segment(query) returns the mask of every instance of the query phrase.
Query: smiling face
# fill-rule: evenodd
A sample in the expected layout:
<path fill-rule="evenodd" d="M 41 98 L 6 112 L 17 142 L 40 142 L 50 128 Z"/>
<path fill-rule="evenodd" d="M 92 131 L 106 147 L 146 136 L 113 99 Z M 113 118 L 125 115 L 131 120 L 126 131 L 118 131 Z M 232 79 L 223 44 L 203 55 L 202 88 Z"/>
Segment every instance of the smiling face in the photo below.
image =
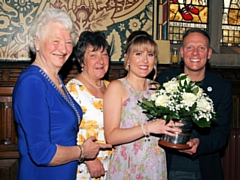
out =
<path fill-rule="evenodd" d="M 125 57 L 124 62 L 124 67 L 128 72 L 128 78 L 131 74 L 132 75 L 139 78 L 146 78 L 153 70 L 154 68 L 155 72 L 154 79 L 157 73 L 157 72 L 156 68 L 158 59 L 158 47 L 156 43 L 149 35 L 144 34 L 140 34 L 138 35 L 134 35 L 132 38 L 130 35 L 130 39 L 126 40 L 128 41 L 125 48 L 125 52 L 124 57 Z"/>
<path fill-rule="evenodd" d="M 128 58 L 129 66 L 129 73 L 134 74 L 134 75 L 142 78 L 143 77 L 145 78 L 153 69 L 155 62 L 155 57 L 153 53 L 154 52 L 149 51 L 145 49 L 146 50 L 142 50 L 136 51 L 130 54 Z"/>
<path fill-rule="evenodd" d="M 109 64 L 109 57 L 106 49 L 100 48 L 98 50 L 94 51 L 94 48 L 90 45 L 87 46 L 84 56 L 83 73 L 88 75 L 88 77 L 94 80 L 98 80 L 104 77 L 104 76 L 108 70 Z"/>
<path fill-rule="evenodd" d="M 206 65 L 207 62 L 210 58 L 212 53 L 212 49 L 209 46 L 209 42 L 207 38 L 203 34 L 196 32 L 195 32 L 188 34 L 185 38 L 183 43 L 183 47 L 180 48 L 180 52 L 181 56 L 184 60 L 185 68 L 184 70 L 186 74 L 190 74 L 193 72 L 200 72 L 205 73 Z"/>
<path fill-rule="evenodd" d="M 36 54 L 36 60 L 40 60 L 41 61 L 49 67 L 51 68 L 55 68 L 60 69 L 67 60 L 71 54 L 73 49 L 73 44 L 70 31 L 69 30 L 65 30 L 61 24 L 56 22 L 54 23 L 49 23 L 45 26 L 41 38 L 35 40 L 35 46 L 40 49 L 39 50 Z"/>

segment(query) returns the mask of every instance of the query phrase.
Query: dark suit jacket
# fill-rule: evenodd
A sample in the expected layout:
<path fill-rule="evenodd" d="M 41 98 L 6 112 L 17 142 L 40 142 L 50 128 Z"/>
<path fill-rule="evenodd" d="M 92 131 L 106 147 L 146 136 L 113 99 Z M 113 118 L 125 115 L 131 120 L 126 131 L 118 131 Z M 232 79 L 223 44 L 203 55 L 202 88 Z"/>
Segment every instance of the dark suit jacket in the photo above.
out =
<path fill-rule="evenodd" d="M 217 112 L 218 120 L 211 124 L 211 128 L 195 128 L 192 134 L 192 138 L 196 137 L 200 139 L 200 143 L 198 147 L 197 152 L 190 158 L 199 160 L 199 164 L 202 180 L 212 180 L 214 179 L 219 180 L 223 180 L 223 173 L 221 163 L 221 158 L 220 154 L 222 149 L 226 146 L 228 138 L 230 132 L 230 128 L 232 117 L 232 90 L 231 83 L 224 79 L 219 77 L 212 73 L 206 71 L 204 80 L 202 81 L 201 85 L 205 93 L 213 100 L 214 104 L 215 111 Z M 166 78 L 172 79 L 171 78 L 178 75 L 184 71 L 182 70 L 174 70 L 176 71 L 164 72 L 157 77 L 157 81 L 161 84 L 167 81 Z M 168 172 L 172 162 L 171 159 L 173 151 L 169 151 L 166 149 L 167 158 L 167 162 Z M 181 166 L 181 164 L 178 165 Z"/>

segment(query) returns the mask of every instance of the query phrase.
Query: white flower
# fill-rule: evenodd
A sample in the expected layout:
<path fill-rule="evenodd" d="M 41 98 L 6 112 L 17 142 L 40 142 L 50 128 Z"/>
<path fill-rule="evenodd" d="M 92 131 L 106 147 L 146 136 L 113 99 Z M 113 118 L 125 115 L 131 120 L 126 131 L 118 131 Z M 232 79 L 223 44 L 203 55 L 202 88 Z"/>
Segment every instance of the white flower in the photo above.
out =
<path fill-rule="evenodd" d="M 169 81 L 165 83 L 157 90 L 151 95 L 150 100 L 146 99 L 149 103 L 140 104 L 141 107 L 146 110 L 145 113 L 150 117 L 159 117 L 168 121 L 169 119 L 177 120 L 186 117 L 190 118 L 195 123 L 200 127 L 210 127 L 210 121 L 213 121 L 217 119 L 216 112 L 215 114 L 214 108 L 213 101 L 208 97 L 206 93 L 204 93 L 202 88 L 197 85 L 196 83 L 192 82 L 188 75 L 184 74 L 180 74 L 179 76 L 173 78 Z"/>
<path fill-rule="evenodd" d="M 156 93 L 154 93 L 150 96 L 150 100 L 156 100 Z"/>
<path fill-rule="evenodd" d="M 167 93 L 172 93 L 177 92 L 179 84 L 176 80 L 177 79 L 172 79 L 172 80 L 165 83 L 163 85 L 166 90 Z"/>
<path fill-rule="evenodd" d="M 168 104 L 169 100 L 169 97 L 166 95 L 161 95 L 157 97 L 155 103 L 156 106 L 164 106 L 164 107 Z"/>
<path fill-rule="evenodd" d="M 212 108 L 212 104 L 208 101 L 207 100 L 206 98 L 202 96 L 202 98 L 200 98 L 197 102 L 197 110 L 199 111 L 200 110 L 204 112 L 210 112 Z"/>
<path fill-rule="evenodd" d="M 183 101 L 182 99 L 182 104 L 186 106 L 191 107 L 196 101 L 197 97 L 192 93 L 188 93 L 184 92 L 182 95 Z"/>

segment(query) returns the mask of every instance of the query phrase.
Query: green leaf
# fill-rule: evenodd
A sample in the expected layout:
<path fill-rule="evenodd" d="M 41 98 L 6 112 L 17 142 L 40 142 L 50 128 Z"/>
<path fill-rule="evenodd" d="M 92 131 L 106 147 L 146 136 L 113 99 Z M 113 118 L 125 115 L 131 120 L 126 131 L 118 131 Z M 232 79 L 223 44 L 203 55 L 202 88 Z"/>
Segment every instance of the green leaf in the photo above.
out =
<path fill-rule="evenodd" d="M 199 88 L 197 87 L 193 88 L 192 87 L 192 91 L 194 95 L 198 95 L 197 94 L 199 90 Z"/>
<path fill-rule="evenodd" d="M 192 121 L 198 125 L 198 126 L 202 128 L 209 127 L 210 127 L 211 121 L 201 120 L 203 119 L 197 121 L 195 120 Z"/>
<path fill-rule="evenodd" d="M 142 102 L 142 104 L 150 107 L 154 107 L 153 101 L 149 101 L 145 99 L 143 99 Z"/>

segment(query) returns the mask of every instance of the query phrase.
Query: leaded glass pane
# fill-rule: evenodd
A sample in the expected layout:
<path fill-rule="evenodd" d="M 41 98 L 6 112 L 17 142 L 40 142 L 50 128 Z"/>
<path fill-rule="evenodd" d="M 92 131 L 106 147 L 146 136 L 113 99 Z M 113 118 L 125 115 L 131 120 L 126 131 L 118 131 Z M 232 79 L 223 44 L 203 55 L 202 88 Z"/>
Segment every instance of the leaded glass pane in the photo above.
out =
<path fill-rule="evenodd" d="M 223 6 L 222 25 L 222 33 L 221 46 L 236 46 L 240 47 L 239 37 L 240 31 L 240 0 L 224 0 Z"/>
<path fill-rule="evenodd" d="M 182 43 L 182 39 L 181 39 L 184 32 L 188 29 L 194 27 L 200 28 L 206 31 L 207 31 L 208 17 L 208 5 L 207 7 L 208 1 L 206 0 L 172 0 L 170 4 L 170 12 L 169 33 L 169 39 L 172 45 L 173 44 L 180 44 Z"/>

